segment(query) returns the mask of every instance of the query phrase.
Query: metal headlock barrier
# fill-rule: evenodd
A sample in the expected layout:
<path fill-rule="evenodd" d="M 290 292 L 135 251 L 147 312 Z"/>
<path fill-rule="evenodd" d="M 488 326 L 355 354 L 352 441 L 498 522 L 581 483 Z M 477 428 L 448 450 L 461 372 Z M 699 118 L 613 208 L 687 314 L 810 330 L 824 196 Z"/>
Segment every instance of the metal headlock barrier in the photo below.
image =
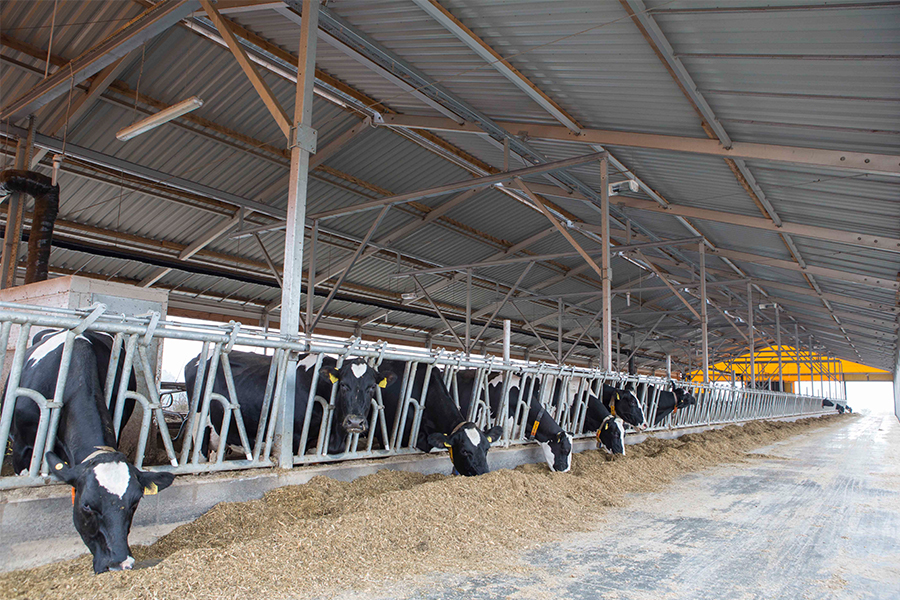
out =
<path fill-rule="evenodd" d="M 184 474 L 306 464 L 419 453 L 415 446 L 432 371 L 438 368 L 455 402 L 460 406 L 458 375 L 463 369 L 476 371 L 466 418 L 482 427 L 503 426 L 502 446 L 530 443 L 526 438 L 527 400 L 537 384 L 549 415 L 577 438 L 592 435 L 583 431 L 589 395 L 599 395 L 604 383 L 622 387 L 633 382 L 648 423 L 655 421 L 659 393 L 670 385 L 667 379 L 569 366 L 515 361 L 507 365 L 495 357 L 467 357 L 459 353 L 398 348 L 384 342 L 372 343 L 353 338 L 346 340 L 312 339 L 286 340 L 273 333 L 243 328 L 237 322 L 226 325 L 198 325 L 160 320 L 158 312 L 137 318 L 108 314 L 102 303 L 85 310 L 60 309 L 0 303 L 0 344 L 7 349 L 15 338 L 13 356 L 0 355 L 0 370 L 11 361 L 0 413 L 0 443 L 12 447 L 11 428 L 16 402 L 35 402 L 41 414 L 32 459 L 27 472 L 0 477 L 0 490 L 53 483 L 43 454 L 54 446 L 68 374 L 75 339 L 87 329 L 112 336 L 112 349 L 104 390 L 107 406 L 116 398 L 113 425 L 117 434 L 122 431 L 125 399 L 134 400 L 141 423 L 134 459 L 136 467 Z M 317 382 L 324 355 L 336 356 L 338 369 L 347 358 L 363 358 L 376 370 L 383 360 L 406 360 L 400 405 L 392 422 L 386 420 L 380 387 L 373 400 L 367 435 L 350 434 L 342 454 L 328 454 L 328 438 L 334 413 L 337 385 L 329 398 L 317 397 L 314 386 L 307 401 L 298 453 L 286 461 L 275 455 L 281 438 L 294 436 L 292 419 L 280 419 L 290 353 L 317 353 L 312 380 Z M 778 392 L 678 382 L 696 397 L 697 403 L 670 415 L 645 431 L 716 425 L 750 420 L 822 414 L 822 398 Z M 198 371 L 177 441 L 170 434 L 150 350 L 153 340 L 183 340 L 201 343 Z M 235 347 L 272 355 L 258 426 L 251 439 L 246 430 L 228 357 Z M 66 331 L 54 399 L 20 386 L 28 345 L 34 333 L 47 329 Z M 213 461 L 201 455 L 199 437 L 214 402 L 220 404 L 225 415 Z M 164 464 L 145 464 L 145 453 L 153 434 L 165 453 Z M 488 388 L 501 374 L 502 398 L 497 414 L 491 413 Z M 129 376 L 116 377 L 120 362 L 126 375 L 133 373 L 147 393 L 128 389 Z M 214 393 L 215 375 L 221 366 L 229 395 Z M 412 385 L 417 372 L 425 370 L 425 389 L 414 399 Z M 310 430 L 314 406 L 318 404 L 323 416 L 319 430 Z M 239 448 L 227 447 L 228 431 L 234 426 L 240 439 Z M 512 375 L 517 376 L 521 394 L 511 400 Z M 507 418 L 510 400 L 516 402 L 512 419 Z M 412 428 L 400 426 L 411 417 Z M 553 392 L 558 380 L 561 384 L 559 394 Z"/>

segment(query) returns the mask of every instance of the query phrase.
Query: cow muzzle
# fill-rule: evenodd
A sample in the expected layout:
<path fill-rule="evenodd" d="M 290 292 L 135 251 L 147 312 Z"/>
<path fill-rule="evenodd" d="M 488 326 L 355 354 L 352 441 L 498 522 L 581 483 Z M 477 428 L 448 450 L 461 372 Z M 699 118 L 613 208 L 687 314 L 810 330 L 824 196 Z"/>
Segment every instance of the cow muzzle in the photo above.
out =
<path fill-rule="evenodd" d="M 349 433 L 355 433 L 359 434 L 363 433 L 367 430 L 368 424 L 367 420 L 362 415 L 347 415 L 342 422 L 342 426 L 345 431 Z"/>

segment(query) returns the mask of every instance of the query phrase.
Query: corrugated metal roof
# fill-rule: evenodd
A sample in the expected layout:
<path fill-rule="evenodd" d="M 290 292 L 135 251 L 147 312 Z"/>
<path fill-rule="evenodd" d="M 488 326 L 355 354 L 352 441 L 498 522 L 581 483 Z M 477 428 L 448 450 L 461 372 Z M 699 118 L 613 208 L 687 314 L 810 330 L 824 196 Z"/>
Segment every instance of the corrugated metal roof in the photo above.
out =
<path fill-rule="evenodd" d="M 895 8 L 809 7 L 775 10 L 761 0 L 744 0 L 742 13 L 708 0 L 682 6 L 648 0 L 652 15 L 729 135 L 739 141 L 897 154 L 900 116 L 900 14 Z M 198 94 L 206 103 L 194 115 L 278 149 L 276 153 L 192 123 L 175 122 L 121 144 L 114 132 L 142 116 L 130 109 L 134 97 L 112 90 L 67 135 L 67 141 L 246 198 L 285 208 L 288 166 L 283 135 L 227 49 L 182 27 L 175 27 L 147 43 L 119 77 L 129 88 L 167 104 Z M 442 0 L 444 6 L 584 126 L 704 138 L 699 117 L 620 4 L 580 0 L 549 5 L 544 1 Z M 552 116 L 410 1 L 340 0 L 328 8 L 451 93 L 492 119 L 557 124 Z M 484 260 L 548 228 L 546 220 L 536 211 L 502 193 L 488 189 L 389 246 L 403 255 L 399 263 L 389 251 L 359 260 L 347 279 L 348 290 L 386 301 L 414 289 L 411 281 L 391 275 L 422 265 L 454 265 Z M 754 160 L 746 163 L 777 215 L 785 221 L 900 239 L 896 178 Z M 347 207 L 366 200 L 468 179 L 469 172 L 385 128 L 363 132 L 325 162 L 341 173 L 316 171 L 310 179 L 308 213 Z M 63 170 L 61 219 L 165 243 L 169 257 L 226 217 L 121 186 L 109 173 L 88 178 Z M 617 208 L 642 233 L 668 238 L 689 236 L 693 226 L 718 248 L 749 253 L 757 258 L 733 261 L 775 299 L 790 301 L 785 318 L 796 313 L 800 322 L 829 314 L 802 272 L 767 266 L 765 257 L 794 260 L 779 232 L 692 218 L 688 226 L 668 214 Z M 610 146 L 616 158 L 670 203 L 753 217 L 764 216 L 721 158 Z M 135 2 L 61 2 L 52 52 L 68 60 L 79 55 L 141 11 Z M 437 116 L 437 112 L 332 43 L 319 43 L 317 67 L 403 114 Z M 794 235 L 791 240 L 805 264 L 893 281 L 900 267 L 898 254 Z M 279 298 L 278 288 L 198 273 L 188 264 L 167 274 L 160 282 L 213 303 L 264 305 Z M 139 281 L 157 269 L 150 263 L 54 247 L 52 262 L 61 269 Z M 325 220 L 316 266 L 325 271 L 353 253 L 352 240 L 365 236 L 378 210 Z M 893 322 L 893 313 L 859 306 L 853 300 L 895 306 L 896 292 L 816 274 L 818 289 L 848 301 L 831 300 L 836 311 Z M 0 8 L 4 34 L 46 51 L 52 4 L 10 0 Z M 556 261 L 582 275 L 562 277 L 563 269 L 547 265 L 535 265 L 521 287 L 546 295 L 598 290 L 597 276 L 577 258 Z M 241 270 L 237 257 L 256 262 L 247 272 L 270 278 L 256 240 L 225 235 L 209 244 L 201 264 Z M 19 96 L 41 80 L 43 59 L 4 46 L 0 80 L 4 101 Z M 229 17 L 289 52 L 296 53 L 300 28 L 281 13 L 266 9 L 235 13 Z M 653 310 L 681 310 L 681 302 L 666 290 L 613 299 L 614 315 L 647 329 L 659 318 Z M 519 264 L 477 270 L 472 308 L 477 312 L 497 301 L 525 268 Z M 359 122 L 359 116 L 316 96 L 313 111 L 320 149 Z M 498 169 L 503 166 L 502 144 L 472 134 L 440 134 L 449 143 Z M 415 312 L 391 312 L 388 328 L 444 329 L 422 301 Z M 528 145 L 551 161 L 591 153 L 589 145 L 530 138 Z M 389 210 L 373 239 L 426 214 L 414 206 Z M 294 104 L 294 84 L 263 69 L 263 76 L 289 115 Z M 599 225 L 599 211 L 583 201 L 550 199 L 576 219 Z M 378 313 L 361 303 L 334 300 L 328 311 L 344 321 Z M 613 287 L 629 284 L 646 272 L 632 262 L 613 259 Z M 525 249 L 537 254 L 571 251 L 569 243 L 555 231 Z M 465 308 L 466 286 L 459 280 L 434 293 L 435 301 Z M 891 348 L 877 355 L 862 344 L 884 337 L 873 325 L 871 336 L 853 330 L 862 354 L 874 361 L 890 361 Z M 589 163 L 569 172 L 597 193 L 600 189 L 599 168 Z M 278 230 L 262 235 L 273 261 L 282 262 L 284 233 Z M 649 256 L 691 261 L 696 267 L 696 248 L 647 251 Z M 527 316 L 551 315 L 552 302 L 520 304 Z M 677 344 L 662 340 L 648 340 L 647 347 L 672 352 Z M 730 266 L 710 253 L 709 267 L 732 273 Z M 566 315 L 562 323 L 567 330 L 587 321 Z M 665 267 L 684 281 L 693 276 L 682 267 Z M 434 209 L 453 194 L 420 201 Z M 851 349 L 837 337 L 831 349 L 845 355 Z M 766 288 L 766 280 L 810 291 Z M 422 276 L 423 285 L 435 285 L 446 276 Z M 534 337 L 516 333 L 518 343 L 535 346 Z M 587 248 L 597 247 L 595 239 L 574 233 Z M 509 305 L 499 317 L 522 319 Z M 734 303 L 745 302 L 746 291 L 738 286 Z M 47 109 L 63 109 L 67 98 L 59 98 Z M 556 315 L 543 324 L 555 332 Z M 611 168 L 611 181 L 625 177 Z M 683 322 L 672 315 L 662 325 Z M 546 175 L 527 179 L 547 184 Z M 583 308 L 599 310 L 595 299 Z M 49 118 L 38 116 L 39 131 Z M 867 55 L 865 61 L 840 55 Z"/>

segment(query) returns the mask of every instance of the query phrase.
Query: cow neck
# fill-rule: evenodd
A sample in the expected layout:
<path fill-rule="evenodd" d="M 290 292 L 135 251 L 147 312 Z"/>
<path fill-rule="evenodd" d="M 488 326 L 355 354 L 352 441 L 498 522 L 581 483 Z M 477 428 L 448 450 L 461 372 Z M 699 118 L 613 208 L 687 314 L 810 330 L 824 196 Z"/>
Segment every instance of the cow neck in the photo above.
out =
<path fill-rule="evenodd" d="M 559 435 L 564 430 L 556 422 L 546 411 L 546 407 L 541 403 L 539 403 L 539 408 L 535 408 L 532 404 L 529 411 L 529 416 L 528 429 L 525 434 L 530 434 L 530 438 L 534 438 L 539 442 L 545 442 Z"/>

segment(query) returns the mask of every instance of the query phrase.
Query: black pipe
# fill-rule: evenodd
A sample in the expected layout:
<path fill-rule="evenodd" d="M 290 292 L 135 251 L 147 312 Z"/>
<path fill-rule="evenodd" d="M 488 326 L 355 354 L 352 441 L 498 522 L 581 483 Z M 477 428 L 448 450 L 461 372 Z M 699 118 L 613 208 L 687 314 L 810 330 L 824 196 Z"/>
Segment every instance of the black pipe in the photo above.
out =
<path fill-rule="evenodd" d="M 48 280 L 50 254 L 54 225 L 59 211 L 59 186 L 52 183 L 52 179 L 37 172 L 11 169 L 0 172 L 0 195 L 5 196 L 15 192 L 23 193 L 32 196 L 35 202 L 29 238 L 25 280 L 25 284 Z"/>

